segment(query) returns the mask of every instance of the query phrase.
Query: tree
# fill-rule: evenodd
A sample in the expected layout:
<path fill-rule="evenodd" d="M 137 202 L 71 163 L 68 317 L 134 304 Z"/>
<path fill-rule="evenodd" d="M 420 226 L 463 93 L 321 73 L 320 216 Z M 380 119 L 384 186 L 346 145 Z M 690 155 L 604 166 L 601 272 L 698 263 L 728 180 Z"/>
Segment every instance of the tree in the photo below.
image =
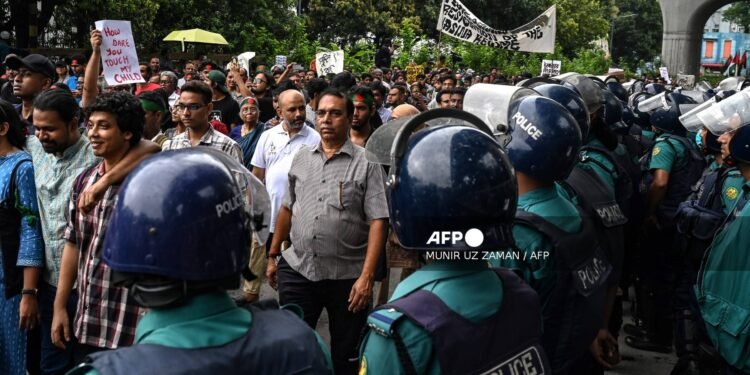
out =
<path fill-rule="evenodd" d="M 42 33 L 49 23 L 53 10 L 60 4 L 64 3 L 64 0 L 42 0 L 38 6 L 37 1 L 15 0 L 0 0 L 0 30 L 13 31 L 15 36 L 15 45 L 20 48 L 34 47 L 38 44 L 36 37 Z M 36 33 L 35 37 L 32 33 L 32 28 Z"/>
<path fill-rule="evenodd" d="M 723 19 L 726 21 L 733 22 L 744 27 L 745 32 L 750 32 L 750 4 L 746 1 L 733 3 L 723 14 Z"/>
<path fill-rule="evenodd" d="M 618 0 L 619 13 L 610 20 L 613 25 L 612 50 L 612 61 L 619 61 L 621 65 L 632 67 L 638 66 L 640 61 L 650 61 L 660 53 L 662 38 L 662 19 L 661 10 L 657 0 Z"/>

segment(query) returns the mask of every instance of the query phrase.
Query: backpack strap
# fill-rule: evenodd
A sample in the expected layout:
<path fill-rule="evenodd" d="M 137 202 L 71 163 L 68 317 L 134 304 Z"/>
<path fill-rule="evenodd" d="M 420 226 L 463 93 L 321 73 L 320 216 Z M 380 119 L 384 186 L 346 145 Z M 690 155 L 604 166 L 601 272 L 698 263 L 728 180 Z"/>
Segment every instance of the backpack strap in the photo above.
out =
<path fill-rule="evenodd" d="M 550 238 L 560 238 L 566 236 L 568 234 L 540 216 L 530 212 L 522 210 L 517 210 L 514 222 L 537 229 L 540 232 Z"/>
<path fill-rule="evenodd" d="M 27 158 L 23 158 L 23 159 L 17 162 L 13 168 L 10 177 L 8 188 L 9 189 L 8 194 L 8 199 L 9 207 L 15 207 L 16 200 L 15 199 L 16 190 L 16 186 L 15 182 L 17 171 L 23 163 L 32 163 L 31 159 Z"/>

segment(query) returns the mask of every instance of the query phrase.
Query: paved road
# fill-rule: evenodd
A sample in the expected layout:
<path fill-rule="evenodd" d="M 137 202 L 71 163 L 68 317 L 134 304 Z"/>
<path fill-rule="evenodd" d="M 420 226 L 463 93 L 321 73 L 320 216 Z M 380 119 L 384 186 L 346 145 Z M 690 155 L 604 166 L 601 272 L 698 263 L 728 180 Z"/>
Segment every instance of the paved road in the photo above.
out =
<path fill-rule="evenodd" d="M 619 375 L 668 375 L 677 361 L 676 355 L 672 354 L 651 353 L 630 348 L 624 342 L 624 332 L 619 336 L 619 344 L 622 361 L 615 370 L 606 372 L 606 374 Z M 316 330 L 326 342 L 330 345 L 330 336 L 328 330 L 328 317 L 324 310 L 320 319 Z M 266 284 L 264 284 L 261 291 L 261 298 L 277 298 L 277 293 Z M 396 269 L 390 277 L 390 290 L 389 295 L 392 293 L 400 277 L 400 270 Z M 624 322 L 631 322 L 630 316 L 624 318 Z M 629 306 L 625 306 L 624 310 L 626 313 L 630 311 Z"/>

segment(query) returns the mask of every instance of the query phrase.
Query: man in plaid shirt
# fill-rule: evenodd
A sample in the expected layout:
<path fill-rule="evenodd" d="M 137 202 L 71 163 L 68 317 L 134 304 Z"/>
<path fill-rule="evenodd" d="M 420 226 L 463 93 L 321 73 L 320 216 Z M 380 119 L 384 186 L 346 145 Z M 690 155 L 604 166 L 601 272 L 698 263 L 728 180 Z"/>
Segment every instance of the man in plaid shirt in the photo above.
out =
<path fill-rule="evenodd" d="M 91 147 L 95 155 L 103 159 L 100 163 L 84 171 L 75 180 L 70 197 L 68 222 L 63 236 L 66 242 L 63 252 L 52 326 L 52 340 L 55 345 L 62 348 L 71 341 L 72 332 L 78 340 L 75 350 L 76 361 L 93 352 L 130 345 L 134 342 L 135 329 L 140 310 L 128 295 L 127 289 L 114 286 L 111 269 L 101 260 L 104 237 L 119 185 L 109 186 L 102 200 L 91 210 L 84 212 L 78 209 L 78 196 L 87 188 L 95 183 L 121 161 L 132 147 L 138 143 L 142 135 L 145 114 L 138 99 L 126 92 L 115 92 L 98 96 L 92 105 L 87 108 L 87 129 Z M 73 333 L 68 325 L 68 317 L 65 305 L 77 278 L 79 295 Z"/>

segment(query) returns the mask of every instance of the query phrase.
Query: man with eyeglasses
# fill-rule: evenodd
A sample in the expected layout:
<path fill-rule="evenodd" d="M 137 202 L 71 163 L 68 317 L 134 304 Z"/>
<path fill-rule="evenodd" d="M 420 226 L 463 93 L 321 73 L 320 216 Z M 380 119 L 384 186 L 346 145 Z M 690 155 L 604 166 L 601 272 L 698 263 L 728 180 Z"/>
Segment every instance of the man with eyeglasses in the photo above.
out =
<path fill-rule="evenodd" d="M 270 232 L 273 233 L 276 216 L 286 191 L 288 179 L 288 173 L 294 156 L 303 145 L 314 145 L 320 142 L 320 135 L 312 128 L 305 125 L 306 113 L 306 107 L 302 94 L 296 90 L 286 90 L 279 95 L 279 112 L 283 121 L 278 125 L 263 132 L 258 140 L 251 163 L 253 167 L 252 171 L 254 175 L 264 182 L 271 201 L 271 211 Z M 270 247 L 271 235 L 265 247 Z"/>
<path fill-rule="evenodd" d="M 260 114 L 260 122 L 267 122 L 272 118 L 277 115 L 273 105 L 272 90 L 275 86 L 275 82 L 270 74 L 260 71 L 256 73 L 251 85 L 251 90 L 256 99 L 258 99 Z"/>
<path fill-rule="evenodd" d="M 381 166 L 367 161 L 364 148 L 353 144 L 349 137 L 355 105 L 345 93 L 331 89 L 321 95 L 316 115 L 317 127 L 321 135 L 319 143 L 302 147 L 292 159 L 288 176 L 287 190 L 275 222 L 275 231 L 268 256 L 279 263 L 269 260 L 266 275 L 272 287 L 278 287 L 281 304 L 297 303 L 304 311 L 303 318 L 311 327 L 315 327 L 324 307 L 328 313 L 331 335 L 331 350 L 335 374 L 355 374 L 358 368 L 357 351 L 360 334 L 365 325 L 372 294 L 373 279 L 378 259 L 384 247 L 389 216 L 385 192 L 385 176 Z M 290 234 L 292 246 L 282 252 L 281 244 Z"/>
<path fill-rule="evenodd" d="M 177 92 L 177 86 L 178 80 L 176 74 L 170 71 L 165 71 L 160 74 L 160 79 L 159 83 L 161 88 L 167 93 L 169 106 L 171 108 L 173 108 L 175 103 L 179 97 L 179 95 Z"/>
<path fill-rule="evenodd" d="M 241 163 L 243 163 L 242 151 L 237 143 L 229 137 L 213 129 L 209 122 L 209 115 L 213 109 L 212 96 L 212 90 L 206 83 L 199 81 L 188 81 L 181 89 L 179 103 L 174 106 L 187 130 L 161 145 L 163 150 L 172 150 L 199 146 L 210 147 L 222 151 L 235 158 Z"/>

